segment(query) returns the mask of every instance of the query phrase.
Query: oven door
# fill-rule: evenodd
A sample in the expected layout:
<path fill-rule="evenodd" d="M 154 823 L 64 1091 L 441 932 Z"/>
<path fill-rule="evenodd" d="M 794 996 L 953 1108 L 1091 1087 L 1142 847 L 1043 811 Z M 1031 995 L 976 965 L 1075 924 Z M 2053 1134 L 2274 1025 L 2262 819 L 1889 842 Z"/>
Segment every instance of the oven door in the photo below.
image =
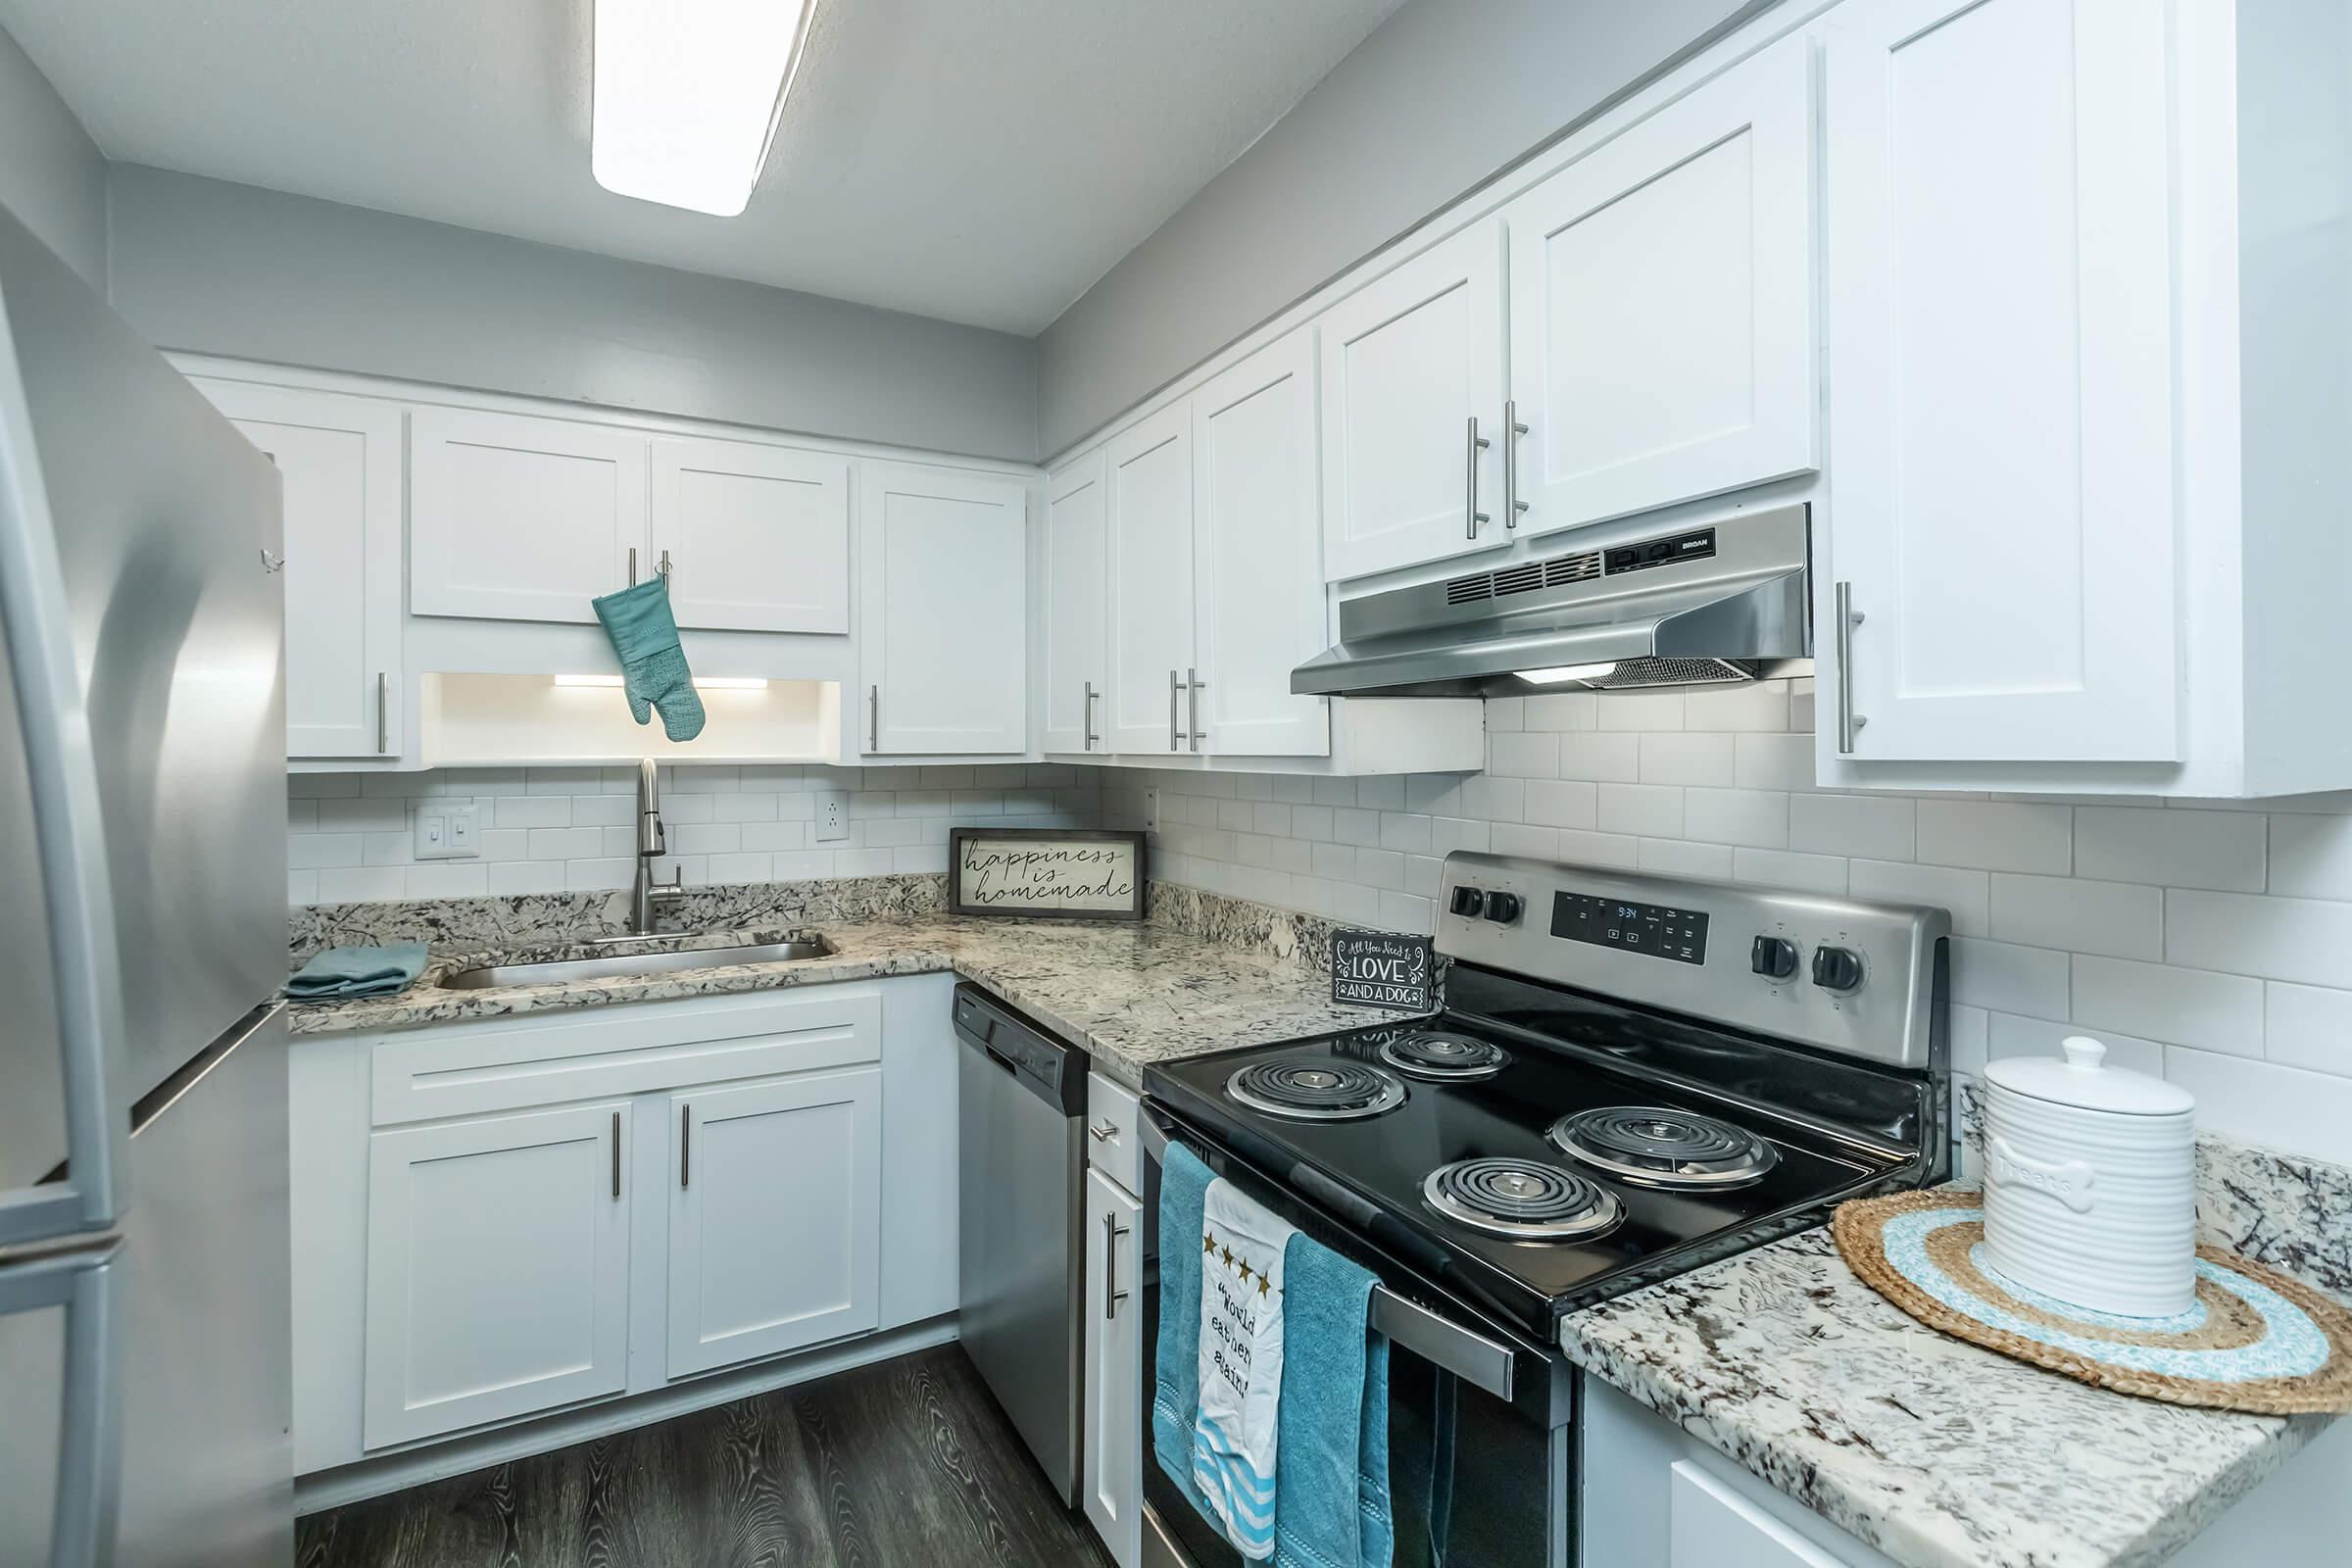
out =
<path fill-rule="evenodd" d="M 1144 1150 L 1142 1456 L 1145 1568 L 1238 1568 L 1245 1561 L 1162 1470 L 1152 1453 L 1151 1418 L 1155 1393 L 1154 1351 L 1159 1331 L 1158 1210 L 1162 1154 L 1169 1140 L 1181 1141 L 1217 1173 L 1300 1231 L 1371 1270 L 1382 1282 L 1373 1317 L 1390 1342 L 1390 1484 L 1396 1530 L 1395 1568 L 1509 1564 L 1514 1568 L 1567 1568 L 1573 1561 L 1573 1375 L 1563 1358 L 1462 1305 L 1368 1245 L 1360 1235 L 1148 1099 L 1141 1117 Z"/>

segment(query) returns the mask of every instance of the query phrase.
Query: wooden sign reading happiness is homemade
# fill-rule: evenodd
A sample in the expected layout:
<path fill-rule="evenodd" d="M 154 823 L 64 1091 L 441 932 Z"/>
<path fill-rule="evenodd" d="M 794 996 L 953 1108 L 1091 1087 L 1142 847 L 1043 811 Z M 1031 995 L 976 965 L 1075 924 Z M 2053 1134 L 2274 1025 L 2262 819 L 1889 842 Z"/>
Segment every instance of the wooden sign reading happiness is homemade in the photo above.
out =
<path fill-rule="evenodd" d="M 1145 836 L 1139 832 L 958 827 L 951 830 L 949 896 L 955 913 L 1110 920 L 1142 920 L 1144 912 Z"/>

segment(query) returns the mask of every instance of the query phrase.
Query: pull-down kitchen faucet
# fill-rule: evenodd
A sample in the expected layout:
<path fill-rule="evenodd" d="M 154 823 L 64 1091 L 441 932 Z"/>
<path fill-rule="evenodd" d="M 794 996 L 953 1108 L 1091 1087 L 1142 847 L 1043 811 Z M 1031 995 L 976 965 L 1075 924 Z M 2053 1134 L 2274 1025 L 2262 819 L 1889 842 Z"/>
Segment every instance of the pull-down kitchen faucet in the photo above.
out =
<path fill-rule="evenodd" d="M 683 897 L 682 874 L 675 871 L 669 883 L 655 882 L 652 867 L 654 859 L 666 854 L 665 830 L 660 814 L 657 762 L 652 757 L 641 760 L 637 795 L 637 835 L 636 867 L 632 891 L 630 928 L 633 935 L 646 936 L 656 932 L 659 908 Z"/>

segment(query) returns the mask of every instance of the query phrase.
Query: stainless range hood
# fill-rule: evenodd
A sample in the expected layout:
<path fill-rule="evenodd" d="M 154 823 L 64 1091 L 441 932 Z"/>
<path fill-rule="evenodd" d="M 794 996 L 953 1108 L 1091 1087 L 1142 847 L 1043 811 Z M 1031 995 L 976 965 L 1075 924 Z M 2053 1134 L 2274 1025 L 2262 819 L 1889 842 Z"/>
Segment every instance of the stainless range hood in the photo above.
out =
<path fill-rule="evenodd" d="M 1534 557 L 1501 567 L 1342 601 L 1340 643 L 1293 671 L 1294 693 L 1340 696 L 1501 696 L 1543 691 L 1741 682 L 1787 672 L 1790 661 L 1809 659 L 1807 507 L 1798 504 L 1636 539 L 1620 545 Z"/>

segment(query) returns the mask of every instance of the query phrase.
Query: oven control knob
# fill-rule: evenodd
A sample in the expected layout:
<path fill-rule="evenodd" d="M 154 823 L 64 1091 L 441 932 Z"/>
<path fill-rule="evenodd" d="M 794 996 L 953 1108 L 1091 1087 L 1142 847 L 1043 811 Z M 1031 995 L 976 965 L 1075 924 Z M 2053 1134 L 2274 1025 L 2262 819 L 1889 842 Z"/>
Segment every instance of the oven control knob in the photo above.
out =
<path fill-rule="evenodd" d="M 1777 981 L 1788 979 L 1795 973 L 1798 963 L 1797 949 L 1791 941 L 1778 937 L 1760 935 L 1754 938 L 1751 951 L 1751 971 Z"/>
<path fill-rule="evenodd" d="M 1467 917 L 1478 917 L 1485 908 L 1486 896 L 1479 888 L 1465 884 L 1456 886 L 1451 895 L 1450 908 L 1453 913 Z"/>
<path fill-rule="evenodd" d="M 1815 985 L 1837 993 L 1849 993 L 1858 989 L 1863 981 L 1863 964 L 1860 956 L 1850 950 L 1832 946 L 1822 946 L 1815 951 L 1812 967 L 1812 980 Z"/>
<path fill-rule="evenodd" d="M 1505 925 L 1515 923 L 1523 911 L 1523 901 L 1518 894 L 1493 890 L 1484 895 L 1484 915 L 1489 921 Z"/>

